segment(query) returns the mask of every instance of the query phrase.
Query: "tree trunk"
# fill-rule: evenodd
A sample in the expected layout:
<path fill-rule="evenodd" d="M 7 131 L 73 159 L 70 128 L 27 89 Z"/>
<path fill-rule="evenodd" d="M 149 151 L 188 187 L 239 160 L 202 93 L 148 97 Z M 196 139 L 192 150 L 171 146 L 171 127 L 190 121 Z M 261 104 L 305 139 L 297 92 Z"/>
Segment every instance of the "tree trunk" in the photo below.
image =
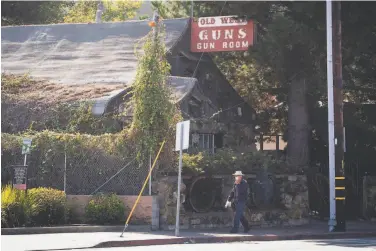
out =
<path fill-rule="evenodd" d="M 303 168 L 308 167 L 309 161 L 309 123 L 307 101 L 307 90 L 306 79 L 297 77 L 291 82 L 288 99 L 288 145 L 287 150 L 288 162 L 291 170 L 300 170 Z"/>

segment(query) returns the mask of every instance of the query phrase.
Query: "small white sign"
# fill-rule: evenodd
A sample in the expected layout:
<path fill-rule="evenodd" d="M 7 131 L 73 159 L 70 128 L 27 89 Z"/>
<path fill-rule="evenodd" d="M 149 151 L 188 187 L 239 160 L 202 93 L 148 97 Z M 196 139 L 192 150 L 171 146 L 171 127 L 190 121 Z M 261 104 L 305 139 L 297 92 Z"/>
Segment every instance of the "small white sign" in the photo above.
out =
<path fill-rule="evenodd" d="M 30 150 L 32 141 L 32 139 L 24 138 L 23 141 L 22 150 L 22 154 L 30 154 Z"/>
<path fill-rule="evenodd" d="M 247 25 L 248 21 L 246 19 L 242 19 L 235 16 L 217 16 L 215 17 L 202 17 L 198 18 L 198 26 L 201 27 L 215 27 L 234 26 L 243 26 Z"/>
<path fill-rule="evenodd" d="M 175 146 L 176 151 L 180 151 L 181 139 L 182 141 L 182 150 L 188 149 L 189 147 L 189 139 L 190 125 L 190 121 L 188 120 L 189 121 L 185 121 L 177 123 L 176 132 L 176 148 Z M 182 129 L 183 127 L 183 131 L 182 133 Z"/>

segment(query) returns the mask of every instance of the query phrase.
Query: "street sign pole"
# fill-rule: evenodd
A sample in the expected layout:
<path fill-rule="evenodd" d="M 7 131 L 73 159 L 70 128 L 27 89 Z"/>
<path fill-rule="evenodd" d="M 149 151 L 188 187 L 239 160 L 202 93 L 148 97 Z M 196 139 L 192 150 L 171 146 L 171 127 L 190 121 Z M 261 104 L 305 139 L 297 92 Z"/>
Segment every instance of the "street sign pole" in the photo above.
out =
<path fill-rule="evenodd" d="M 25 152 L 24 162 L 24 166 L 26 166 L 27 162 L 27 154 Z"/>
<path fill-rule="evenodd" d="M 182 163 L 183 145 L 184 127 L 184 126 L 183 122 L 180 126 L 180 141 L 179 160 L 178 179 L 177 198 L 177 204 L 176 217 L 175 236 L 179 236 L 180 220 L 180 200 L 181 182 Z"/>
<path fill-rule="evenodd" d="M 176 198 L 177 196 L 176 218 L 175 231 L 175 236 L 179 236 L 180 222 L 180 214 L 181 198 L 180 193 L 181 195 L 181 184 L 182 180 L 181 176 L 182 170 L 182 164 L 183 150 L 189 148 L 189 138 L 190 122 L 189 120 L 187 121 L 180 122 L 177 124 L 176 131 L 176 141 L 175 150 L 180 152 L 179 153 L 179 159 L 178 178 L 177 193 Z"/>

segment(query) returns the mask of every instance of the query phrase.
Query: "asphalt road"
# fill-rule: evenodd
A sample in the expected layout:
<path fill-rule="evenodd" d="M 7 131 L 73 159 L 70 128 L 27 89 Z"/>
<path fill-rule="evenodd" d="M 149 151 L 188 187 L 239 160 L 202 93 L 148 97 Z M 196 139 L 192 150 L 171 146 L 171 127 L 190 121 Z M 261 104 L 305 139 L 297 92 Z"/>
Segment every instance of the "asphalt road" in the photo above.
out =
<path fill-rule="evenodd" d="M 184 251 L 206 251 L 210 250 L 221 251 L 292 251 L 296 250 L 299 251 L 346 251 L 350 250 L 357 251 L 376 251 L 376 238 L 353 239 L 339 240 L 316 240 L 294 241 L 251 242 L 235 243 L 201 244 L 192 244 L 149 246 L 114 248 L 93 249 L 85 247 L 91 247 L 96 245 L 101 242 L 110 241 L 119 241 L 119 233 L 67 233 L 65 234 L 52 234 L 30 235 L 1 235 L 1 251 L 34 251 L 38 250 L 49 251 L 63 250 L 90 251 L 141 251 L 171 251 L 175 250 Z M 148 234 L 127 233 L 126 239 L 142 239 L 149 238 Z M 167 236 L 159 235 L 152 235 L 153 238 L 164 238 Z"/>
<path fill-rule="evenodd" d="M 158 246 L 138 247 L 115 248 L 99 249 L 85 249 L 79 251 L 124 251 L 176 251 L 206 251 L 210 250 L 223 251 L 296 251 L 362 251 L 376 251 L 376 238 L 372 239 L 358 239 L 336 240 L 326 240 L 304 241 L 284 241 L 262 242 L 229 243 L 211 244 L 191 244 Z"/>

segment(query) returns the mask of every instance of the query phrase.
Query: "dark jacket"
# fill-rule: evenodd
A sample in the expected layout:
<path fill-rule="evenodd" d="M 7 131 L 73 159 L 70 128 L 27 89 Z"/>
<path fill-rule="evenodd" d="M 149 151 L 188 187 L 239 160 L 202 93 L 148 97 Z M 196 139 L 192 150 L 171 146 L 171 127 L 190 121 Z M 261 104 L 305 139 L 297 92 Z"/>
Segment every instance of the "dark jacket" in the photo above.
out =
<path fill-rule="evenodd" d="M 228 201 L 231 201 L 236 203 L 239 202 L 246 202 L 248 198 L 248 193 L 249 187 L 247 182 L 243 179 L 239 184 L 234 184 L 233 189 L 232 189 L 228 198 Z"/>

